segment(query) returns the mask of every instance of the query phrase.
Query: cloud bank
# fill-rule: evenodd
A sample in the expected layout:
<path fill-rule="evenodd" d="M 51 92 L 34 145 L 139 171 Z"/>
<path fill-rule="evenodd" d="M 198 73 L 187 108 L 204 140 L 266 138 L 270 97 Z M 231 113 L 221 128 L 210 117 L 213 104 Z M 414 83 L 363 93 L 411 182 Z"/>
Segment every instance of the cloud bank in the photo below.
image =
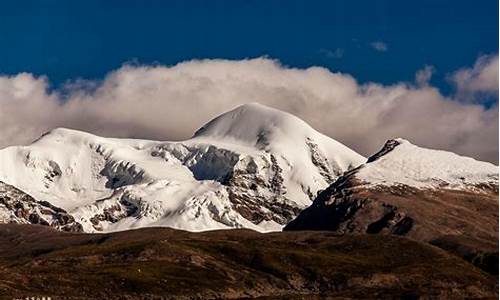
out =
<path fill-rule="evenodd" d="M 472 68 L 465 68 L 460 70 L 448 77 L 455 84 L 457 91 L 457 97 L 463 100 L 472 101 L 479 99 L 483 96 L 496 96 L 498 99 L 499 83 L 499 60 L 498 55 L 486 55 L 478 58 L 476 62 Z"/>
<path fill-rule="evenodd" d="M 56 91 L 49 91 L 47 78 L 24 73 L 13 76 L 0 76 L 0 147 L 29 143 L 51 128 L 66 127 L 83 130 L 106 136 L 174 140 L 189 138 L 198 128 L 212 118 L 243 103 L 256 102 L 287 111 L 302 118 L 318 130 L 353 148 L 364 155 L 372 154 L 389 138 L 404 137 L 419 145 L 446 150 L 498 163 L 498 102 L 492 107 L 486 108 L 473 102 L 465 102 L 443 96 L 437 89 L 426 84 L 432 73 L 430 69 L 417 76 L 417 83 L 403 83 L 387 86 L 375 83 L 361 84 L 347 74 L 333 73 L 324 68 L 316 67 L 305 69 L 289 68 L 265 57 L 239 61 L 217 60 L 193 60 L 173 66 L 124 66 L 108 75 L 100 82 L 75 81 Z M 451 75 L 460 92 L 494 90 L 493 81 L 498 83 L 498 56 L 486 58 L 481 57 L 475 65 Z M 488 62 L 496 59 L 497 65 L 492 67 Z"/>

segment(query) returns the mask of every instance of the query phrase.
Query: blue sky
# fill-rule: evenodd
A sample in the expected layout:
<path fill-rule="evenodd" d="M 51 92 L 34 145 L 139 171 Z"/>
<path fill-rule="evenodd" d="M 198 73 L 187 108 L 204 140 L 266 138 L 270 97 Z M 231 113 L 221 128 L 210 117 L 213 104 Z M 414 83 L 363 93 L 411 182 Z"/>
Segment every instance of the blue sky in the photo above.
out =
<path fill-rule="evenodd" d="M 294 114 L 321 132 L 367 156 L 376 152 L 387 139 L 403 137 L 420 146 L 451 151 L 498 164 L 498 1 L 402 1 L 235 1 L 147 1 L 106 0 L 100 1 L 17 1 L 0 1 L 0 147 L 30 143 L 43 133 L 57 127 L 67 127 L 106 136 L 170 140 L 188 139 L 197 129 L 212 118 L 241 104 L 257 102 Z"/>
<path fill-rule="evenodd" d="M 195 58 L 216 58 L 237 59 L 264 56 L 280 60 L 283 64 L 293 67 L 324 66 L 333 71 L 347 72 L 361 82 L 372 81 L 388 84 L 401 81 L 412 81 L 416 71 L 427 65 L 434 65 L 436 72 L 431 82 L 445 93 L 450 92 L 450 86 L 445 79 L 447 74 L 465 66 L 471 66 L 480 54 L 498 53 L 498 1 L 252 1 L 20 1 L 3 1 L 0 6 L 0 74 L 13 74 L 29 72 L 39 75 L 47 75 L 54 88 L 74 78 L 101 79 L 108 72 L 118 68 L 124 63 L 133 61 L 143 64 L 156 63 L 170 65 Z"/>

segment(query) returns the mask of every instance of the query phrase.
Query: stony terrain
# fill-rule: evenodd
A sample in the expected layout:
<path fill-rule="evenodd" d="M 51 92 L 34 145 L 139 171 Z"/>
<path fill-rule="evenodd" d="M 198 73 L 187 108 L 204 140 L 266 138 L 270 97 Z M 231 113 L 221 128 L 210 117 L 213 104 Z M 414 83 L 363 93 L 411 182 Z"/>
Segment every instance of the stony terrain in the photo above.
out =
<path fill-rule="evenodd" d="M 4 183 L 0 181 L 0 223 L 36 224 L 49 226 L 62 231 L 68 231 L 79 232 L 83 231 L 81 225 L 73 219 L 74 218 L 63 209 L 56 207 L 45 201 L 38 201 L 29 195 L 10 185 Z"/>
<path fill-rule="evenodd" d="M 349 299 L 353 298 L 416 299 L 434 299 L 497 298 L 497 278 L 438 248 L 397 236 L 369 235 L 338 235 L 332 232 L 288 232 L 264 234 L 248 230 L 228 230 L 193 233 L 164 228 L 149 228 L 105 234 L 63 233 L 45 226 L 5 224 L 0 227 L 0 299 L 49 296 L 53 299 L 170 299 L 235 299 L 239 298 L 274 299 Z"/>

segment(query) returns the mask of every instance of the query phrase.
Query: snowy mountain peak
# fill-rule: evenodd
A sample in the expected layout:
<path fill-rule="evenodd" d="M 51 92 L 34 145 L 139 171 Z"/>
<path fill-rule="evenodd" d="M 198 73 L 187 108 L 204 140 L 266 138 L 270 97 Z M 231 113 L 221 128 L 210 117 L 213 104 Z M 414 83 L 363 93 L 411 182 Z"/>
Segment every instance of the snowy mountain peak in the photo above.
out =
<path fill-rule="evenodd" d="M 242 105 L 213 119 L 195 133 L 195 137 L 207 137 L 227 140 L 229 139 L 237 142 L 264 147 L 274 139 L 284 139 L 293 140 L 298 138 L 302 140 L 315 132 L 309 125 L 300 119 L 288 113 L 256 103 L 251 103 Z"/>
<path fill-rule="evenodd" d="M 403 143 L 409 143 L 408 141 L 400 138 L 396 139 L 393 139 L 387 140 L 383 147 L 376 153 L 368 158 L 367 163 L 370 163 L 376 160 L 385 155 L 393 150 L 394 150 L 394 148 Z"/>
<path fill-rule="evenodd" d="M 42 134 L 41 138 L 47 137 L 58 136 L 69 136 L 73 135 L 88 136 L 96 136 L 82 131 L 63 127 L 59 127 L 50 130 Z"/>
<path fill-rule="evenodd" d="M 356 173 L 357 178 L 374 185 L 380 184 L 385 185 L 392 185 L 403 184 L 420 188 L 445 187 L 452 189 L 469 187 L 481 184 L 494 184 L 498 185 L 498 167 L 490 163 L 477 160 L 446 151 L 429 149 L 417 146 L 404 139 L 399 138 L 388 140 L 380 151 L 369 158 L 366 164 L 361 167 Z"/>
<path fill-rule="evenodd" d="M 59 127 L 60 128 L 55 128 L 42 134 L 41 136 L 32 143 L 33 145 L 42 144 L 52 143 L 71 142 L 82 142 L 87 141 L 90 139 L 97 139 L 98 137 L 89 133 L 72 129 Z"/>
<path fill-rule="evenodd" d="M 256 103 L 242 105 L 213 119 L 195 133 L 193 140 L 216 140 L 239 145 L 252 147 L 285 157 L 289 164 L 296 165 L 305 164 L 303 158 L 318 155 L 323 156 L 333 165 L 334 169 L 343 170 L 349 169 L 364 162 L 365 158 L 339 142 L 318 132 L 305 122 L 291 114 Z"/>

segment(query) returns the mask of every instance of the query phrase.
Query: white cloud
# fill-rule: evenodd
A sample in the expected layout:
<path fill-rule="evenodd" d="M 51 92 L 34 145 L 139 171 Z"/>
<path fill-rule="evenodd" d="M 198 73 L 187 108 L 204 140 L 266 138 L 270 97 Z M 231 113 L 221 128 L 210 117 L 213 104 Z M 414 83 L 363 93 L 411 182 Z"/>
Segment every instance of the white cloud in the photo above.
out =
<path fill-rule="evenodd" d="M 452 74 L 449 78 L 455 85 L 457 90 L 457 97 L 469 101 L 474 100 L 475 96 L 477 99 L 477 94 L 490 95 L 496 95 L 498 98 L 499 80 L 499 60 L 498 55 L 484 55 L 479 57 L 472 68 L 464 68 Z"/>
<path fill-rule="evenodd" d="M 370 42 L 371 47 L 377 51 L 382 52 L 386 52 L 388 49 L 388 45 L 385 43 L 381 41 L 375 41 L 371 43 Z"/>
<path fill-rule="evenodd" d="M 166 140 L 175 140 L 188 138 L 202 125 L 213 117 L 238 105 L 248 102 L 257 102 L 284 110 L 301 117 L 318 130 L 346 144 L 363 154 L 368 155 L 379 149 L 387 138 L 404 137 L 422 146 L 449 150 L 484 160 L 498 161 L 498 106 L 487 109 L 480 105 L 456 101 L 444 96 L 436 89 L 430 86 L 415 86 L 403 83 L 387 86 L 375 83 L 359 84 L 353 77 L 318 67 L 299 69 L 284 67 L 274 60 L 259 58 L 249 60 L 234 61 L 222 60 L 194 60 L 170 67 L 160 66 L 125 66 L 107 75 L 103 82 L 92 82 L 80 81 L 65 89 L 49 92 L 46 78 L 25 74 L 9 77 L 0 75 L 0 147 L 30 142 L 49 129 L 56 127 L 68 127 L 87 131 L 106 136 L 148 138 Z"/>
<path fill-rule="evenodd" d="M 418 86 L 424 86 L 428 85 L 431 78 L 435 71 L 435 69 L 433 66 L 427 65 L 422 69 L 417 71 L 415 77 L 415 82 L 416 82 Z"/>

